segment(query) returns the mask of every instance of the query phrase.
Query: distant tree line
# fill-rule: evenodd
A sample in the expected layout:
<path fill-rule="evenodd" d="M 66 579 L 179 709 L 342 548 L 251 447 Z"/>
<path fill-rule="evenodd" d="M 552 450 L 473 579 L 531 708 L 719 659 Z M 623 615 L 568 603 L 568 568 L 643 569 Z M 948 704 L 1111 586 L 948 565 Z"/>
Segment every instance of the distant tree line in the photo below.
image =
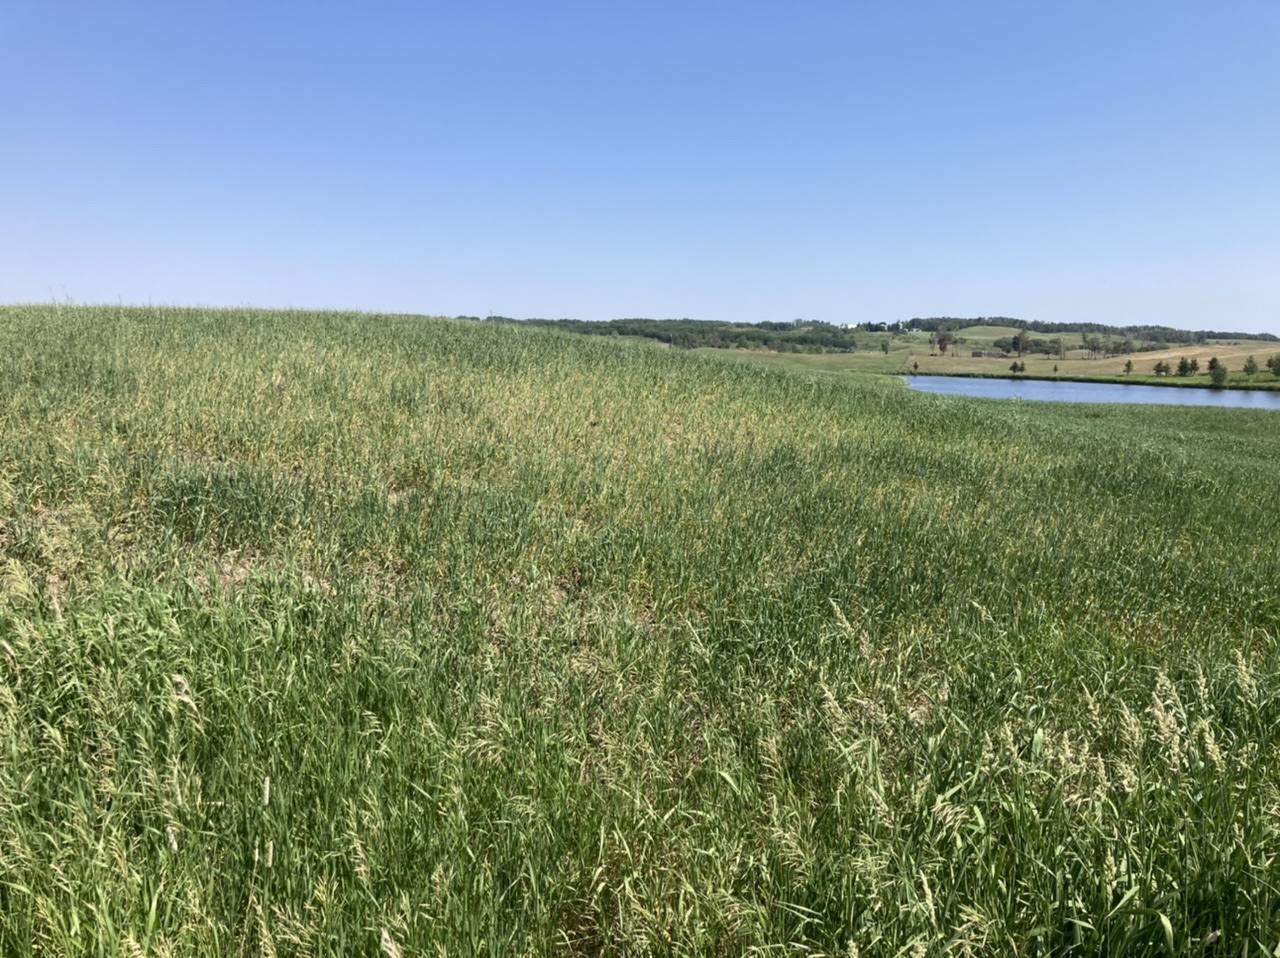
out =
<path fill-rule="evenodd" d="M 1069 349 L 1084 349 L 1090 358 L 1108 357 L 1166 348 L 1170 344 L 1196 344 L 1208 339 L 1242 339 L 1280 341 L 1280 337 L 1270 334 L 1248 334 L 1206 330 L 1191 331 L 1148 325 L 1119 327 L 1095 323 L 1050 323 L 999 316 L 969 318 L 947 317 L 916 318 L 906 322 L 880 323 L 865 322 L 848 328 L 821 321 L 801 319 L 783 322 L 735 323 L 688 319 L 625 318 L 606 321 L 537 318 L 522 320 L 496 315 L 486 317 L 462 316 L 458 319 L 544 326 L 587 335 L 644 337 L 682 348 L 710 347 L 759 349 L 786 352 L 857 352 L 856 332 L 899 334 L 910 331 L 930 332 L 930 346 L 945 354 L 951 345 L 966 342 L 956 332 L 972 325 L 1010 326 L 1020 330 L 1015 335 L 998 338 L 991 345 L 996 351 L 1021 357 L 1029 353 L 1064 359 Z M 879 345 L 888 352 L 887 339 Z M 1159 375 L 1175 372 L 1171 366 Z"/>
<path fill-rule="evenodd" d="M 1176 375 L 1182 377 L 1197 375 L 1200 368 L 1198 358 L 1190 357 L 1180 357 L 1176 365 L 1170 361 L 1157 361 L 1152 368 L 1156 376 Z M 1213 386 L 1223 386 L 1228 378 L 1228 370 L 1225 364 L 1216 357 L 1211 357 L 1206 365 Z M 1259 372 L 1259 367 L 1255 357 L 1250 354 L 1243 363 L 1241 371 L 1250 379 Z M 1280 379 L 1280 352 L 1266 359 L 1266 365 L 1276 378 Z M 1132 363 L 1127 361 L 1125 371 L 1129 374 L 1132 370 Z"/>
<path fill-rule="evenodd" d="M 1032 337 L 1024 332 L 1015 337 L 1001 337 L 993 341 L 993 348 L 1001 352 L 1022 354 L 1029 353 L 1043 353 L 1049 355 L 1058 355 L 1059 351 L 1065 347 L 1060 339 L 1049 340 Z"/>
<path fill-rule="evenodd" d="M 905 325 L 909 328 L 929 332 L 945 330 L 957 330 L 974 325 L 1008 326 L 1032 332 L 1054 335 L 1069 334 L 1089 334 L 1154 343 L 1175 344 L 1193 344 L 1212 339 L 1250 339 L 1280 341 L 1280 337 L 1271 334 L 1249 333 L 1209 330 L 1184 330 L 1158 325 L 1142 325 L 1120 326 L 1097 323 L 1054 323 L 1000 316 L 970 318 L 950 317 L 913 318 Z"/>
<path fill-rule="evenodd" d="M 900 321 L 896 321 L 891 323 L 883 322 L 866 322 L 858 324 L 854 328 L 868 332 L 881 332 L 900 333 L 906 331 L 906 324 Z"/>
<path fill-rule="evenodd" d="M 580 334 L 610 336 L 635 336 L 653 339 L 681 348 L 711 347 L 765 349 L 786 352 L 855 352 L 857 348 L 853 332 L 826 322 L 799 319 L 791 322 L 733 323 L 687 319 L 661 319 L 630 318 L 596 322 L 568 319 L 530 319 L 521 321 L 499 316 L 488 316 L 486 322 L 522 322 L 528 325 L 550 327 Z"/>

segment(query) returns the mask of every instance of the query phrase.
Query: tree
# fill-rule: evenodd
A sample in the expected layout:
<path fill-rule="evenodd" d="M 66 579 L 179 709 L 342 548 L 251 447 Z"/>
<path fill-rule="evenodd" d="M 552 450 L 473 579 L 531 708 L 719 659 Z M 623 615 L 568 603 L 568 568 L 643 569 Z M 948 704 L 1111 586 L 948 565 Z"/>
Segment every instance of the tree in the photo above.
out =
<path fill-rule="evenodd" d="M 1169 371 L 1169 364 L 1163 361 L 1157 361 L 1154 365 L 1153 370 L 1154 374 L 1158 376 L 1167 375 Z"/>
<path fill-rule="evenodd" d="M 887 337 L 881 341 L 880 346 L 882 352 L 886 355 L 888 355 L 890 351 L 890 345 L 889 338 Z"/>
<path fill-rule="evenodd" d="M 1185 356 L 1180 358 L 1177 367 L 1177 375 L 1186 377 L 1192 373 L 1191 361 Z"/>
<path fill-rule="evenodd" d="M 1126 360 L 1124 367 L 1124 371 L 1127 376 L 1133 372 L 1134 365 L 1132 360 Z M 1056 366 L 1055 369 L 1056 372 Z"/>
<path fill-rule="evenodd" d="M 913 361 L 912 366 L 914 372 L 918 372 L 919 365 L 918 361 Z"/>
<path fill-rule="evenodd" d="M 945 355 L 948 347 L 955 342 L 955 337 L 952 332 L 946 330 L 937 332 L 935 340 L 939 352 Z"/>
<path fill-rule="evenodd" d="M 1226 366 L 1215 359 L 1211 362 L 1210 369 L 1211 384 L 1215 388 L 1221 388 L 1226 382 L 1228 374 Z"/>
<path fill-rule="evenodd" d="M 1208 363 L 1208 370 L 1211 375 L 1221 366 L 1221 364 L 1217 357 L 1211 357 Z"/>
<path fill-rule="evenodd" d="M 1199 364 L 1198 359 L 1193 357 L 1190 361 L 1190 371 L 1192 375 L 1196 375 L 1199 371 Z"/>
<path fill-rule="evenodd" d="M 1247 358 L 1242 368 L 1244 373 L 1250 378 L 1258 372 L 1258 365 L 1253 355 L 1247 356 Z"/>
<path fill-rule="evenodd" d="M 1280 352 L 1267 359 L 1267 366 L 1277 378 L 1280 378 Z"/>
<path fill-rule="evenodd" d="M 1020 357 L 1024 354 L 1030 346 L 1031 338 L 1029 333 L 1024 329 L 1018 332 L 1013 338 L 1013 344 L 1014 350 Z"/>
<path fill-rule="evenodd" d="M 1020 370 L 1019 363 L 1015 360 L 1009 367 L 1010 371 L 1016 375 Z"/>
<path fill-rule="evenodd" d="M 1058 359 L 1062 360 L 1066 358 L 1066 348 L 1064 340 L 1060 337 L 1058 337 L 1051 341 L 1054 354 Z"/>
<path fill-rule="evenodd" d="M 1059 369 L 1058 365 L 1056 362 L 1053 366 L 1053 371 L 1055 375 L 1058 373 Z"/>

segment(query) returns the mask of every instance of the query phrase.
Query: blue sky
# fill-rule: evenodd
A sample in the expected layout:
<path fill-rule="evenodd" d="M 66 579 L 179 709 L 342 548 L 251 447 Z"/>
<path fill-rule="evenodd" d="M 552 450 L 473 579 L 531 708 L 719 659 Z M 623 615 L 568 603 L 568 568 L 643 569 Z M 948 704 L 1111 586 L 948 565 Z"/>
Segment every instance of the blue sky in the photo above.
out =
<path fill-rule="evenodd" d="M 890 320 L 918 315 L 1010 315 L 1056 321 L 1143 322 L 1280 332 L 1280 3 L 1267 2 L 891 3 L 110 3 L 0 3 L 0 301 L 71 300 L 323 307 L 525 316 Z"/>

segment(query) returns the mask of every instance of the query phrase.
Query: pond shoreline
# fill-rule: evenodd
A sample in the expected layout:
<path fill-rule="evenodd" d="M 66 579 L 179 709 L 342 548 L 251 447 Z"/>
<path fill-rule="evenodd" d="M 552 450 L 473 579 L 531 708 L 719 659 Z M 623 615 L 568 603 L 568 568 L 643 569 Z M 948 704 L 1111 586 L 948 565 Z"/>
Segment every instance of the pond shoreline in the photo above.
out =
<path fill-rule="evenodd" d="M 1033 381 L 1038 382 L 1090 383 L 1127 386 L 1150 386 L 1162 388 L 1184 389 L 1217 392 L 1229 391 L 1280 392 L 1280 379 L 1253 383 L 1227 383 L 1220 386 L 1214 386 L 1208 383 L 1182 381 L 1182 377 L 1164 377 L 1144 376 L 1139 379 L 1121 376 L 1091 376 L 1069 375 L 1048 376 L 1032 374 L 1022 375 L 1010 375 L 1005 373 L 963 372 L 906 371 L 899 374 L 906 377 L 955 378 L 1002 380 L 1013 382 Z"/>
<path fill-rule="evenodd" d="M 974 399 L 1061 403 L 1232 408 L 1280 412 L 1280 390 L 1181 389 L 1161 389 L 1150 384 L 1105 382 L 1094 380 L 1047 380 L 1040 378 L 1017 378 L 982 376 L 948 376 L 935 374 L 927 376 L 906 376 L 905 385 L 912 391 Z"/>

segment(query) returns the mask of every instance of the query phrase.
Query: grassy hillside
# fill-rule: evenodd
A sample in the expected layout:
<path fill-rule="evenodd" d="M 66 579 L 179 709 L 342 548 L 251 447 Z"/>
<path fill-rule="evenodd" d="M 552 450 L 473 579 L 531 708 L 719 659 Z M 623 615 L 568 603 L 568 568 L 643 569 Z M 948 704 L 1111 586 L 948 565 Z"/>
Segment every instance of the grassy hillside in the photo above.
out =
<path fill-rule="evenodd" d="M 964 341 L 963 346 L 977 346 L 988 345 L 1001 338 L 1012 338 L 1020 332 L 1016 327 L 980 324 L 969 326 L 956 330 L 954 334 Z M 1040 338 L 1046 338 L 1041 333 Z"/>
<path fill-rule="evenodd" d="M 162 310 L 8 308 L 0 323 L 0 953 L 51 954 L 786 954 L 1148 954 L 1261 953 L 1280 944 L 1280 428 L 1268 412 L 982 403 L 911 393 L 892 381 L 778 370 L 619 340 L 409 317 Z"/>

